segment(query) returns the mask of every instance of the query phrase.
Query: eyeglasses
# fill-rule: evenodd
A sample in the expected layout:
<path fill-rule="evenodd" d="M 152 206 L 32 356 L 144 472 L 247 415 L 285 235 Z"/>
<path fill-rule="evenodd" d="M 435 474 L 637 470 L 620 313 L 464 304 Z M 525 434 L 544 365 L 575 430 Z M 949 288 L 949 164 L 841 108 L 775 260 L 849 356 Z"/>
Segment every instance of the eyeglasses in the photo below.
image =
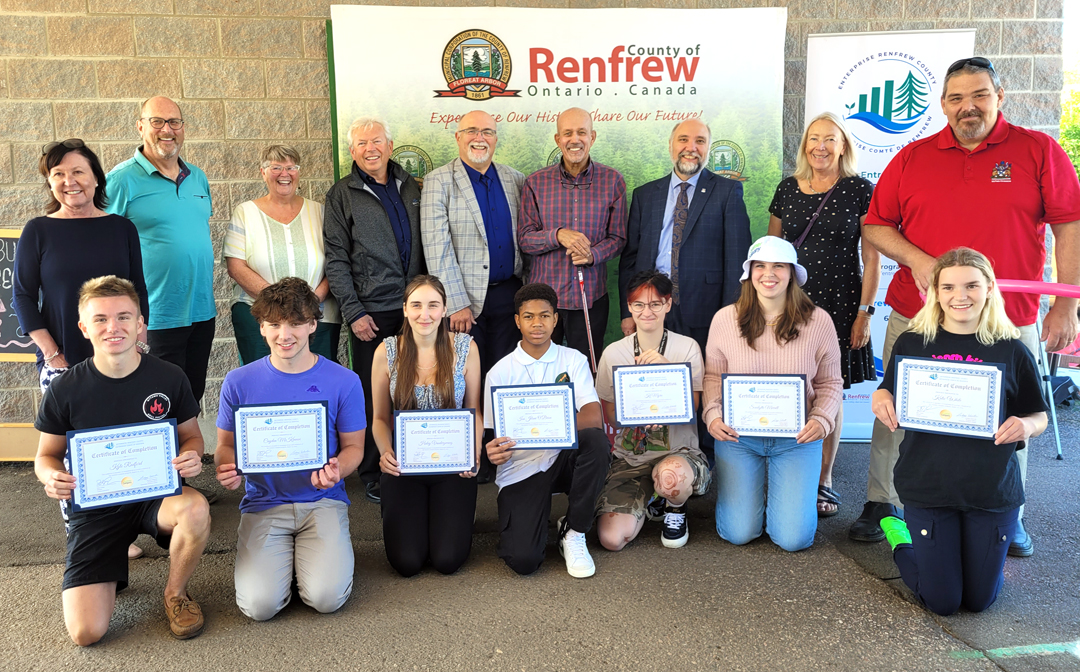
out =
<path fill-rule="evenodd" d="M 42 156 L 46 155 L 57 147 L 62 146 L 68 149 L 76 149 L 85 147 L 84 142 L 80 139 L 76 138 L 73 138 L 62 141 L 56 141 L 45 144 L 42 148 Z"/>
<path fill-rule="evenodd" d="M 951 74 L 969 65 L 990 70 L 996 72 L 995 68 L 990 60 L 983 57 L 971 57 L 958 60 L 951 64 L 947 70 L 947 75 Z"/>
<path fill-rule="evenodd" d="M 638 301 L 630 303 L 629 306 L 631 312 L 638 313 L 642 312 L 646 306 L 654 313 L 658 313 L 666 304 L 666 302 L 656 301 L 646 303 Z"/>
<path fill-rule="evenodd" d="M 491 139 L 497 137 L 497 131 L 494 129 L 480 129 L 473 127 L 469 128 L 461 129 L 457 132 L 463 133 L 467 137 L 476 137 L 477 135 L 481 135 L 487 139 Z"/>
<path fill-rule="evenodd" d="M 272 165 L 268 167 L 268 171 L 275 175 L 278 175 L 283 172 L 287 172 L 293 174 L 297 173 L 300 167 L 299 165 L 282 166 L 280 165 Z"/>
<path fill-rule="evenodd" d="M 587 190 L 592 187 L 592 182 L 575 182 L 564 180 L 560 180 L 560 186 L 565 189 L 574 190 L 572 189 Z"/>
<path fill-rule="evenodd" d="M 148 121 L 153 128 L 161 130 L 167 123 L 172 130 L 178 130 L 184 127 L 184 120 L 176 118 L 170 119 L 166 119 L 158 117 L 140 118 Z"/>

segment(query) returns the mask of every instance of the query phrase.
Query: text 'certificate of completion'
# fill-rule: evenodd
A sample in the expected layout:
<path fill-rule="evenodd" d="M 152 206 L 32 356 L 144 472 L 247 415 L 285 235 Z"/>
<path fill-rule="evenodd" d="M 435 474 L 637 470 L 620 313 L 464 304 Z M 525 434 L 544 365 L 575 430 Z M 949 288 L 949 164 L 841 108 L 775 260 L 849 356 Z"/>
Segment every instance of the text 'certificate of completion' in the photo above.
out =
<path fill-rule="evenodd" d="M 516 442 L 514 449 L 573 449 L 577 447 L 576 412 L 573 385 L 568 383 L 552 383 L 521 386 L 500 386 L 491 388 L 495 433 L 497 437 L 508 437 Z"/>
<path fill-rule="evenodd" d="M 179 475 L 171 461 L 178 456 L 178 442 L 175 419 L 101 428 L 92 430 L 67 432 L 68 450 L 68 463 L 76 480 L 76 487 L 72 494 L 72 506 L 75 511 L 161 498 L 178 494 L 182 491 Z"/>
<path fill-rule="evenodd" d="M 913 357 L 898 357 L 896 361 L 895 394 L 896 411 L 899 426 L 906 429 L 936 433 L 992 439 L 999 427 L 1003 410 L 1002 371 L 998 365 L 965 363 Z"/>
<path fill-rule="evenodd" d="M 764 437 L 795 437 L 805 424 L 806 412 L 805 375 L 758 375 L 722 374 L 723 413 L 725 422 L 741 435 Z"/>
<path fill-rule="evenodd" d="M 460 473 L 472 470 L 476 463 L 475 409 L 394 411 L 395 456 L 402 474 Z"/>
<path fill-rule="evenodd" d="M 238 405 L 234 410 L 234 422 L 236 441 L 236 465 L 238 473 L 259 474 L 321 469 L 328 461 L 327 402 L 319 402 Z"/>
<path fill-rule="evenodd" d="M 693 402 L 691 368 L 687 363 L 658 364 L 618 366 L 613 368 L 613 384 L 617 426 L 622 427 L 661 424 L 666 425 L 691 423 L 695 420 Z"/>

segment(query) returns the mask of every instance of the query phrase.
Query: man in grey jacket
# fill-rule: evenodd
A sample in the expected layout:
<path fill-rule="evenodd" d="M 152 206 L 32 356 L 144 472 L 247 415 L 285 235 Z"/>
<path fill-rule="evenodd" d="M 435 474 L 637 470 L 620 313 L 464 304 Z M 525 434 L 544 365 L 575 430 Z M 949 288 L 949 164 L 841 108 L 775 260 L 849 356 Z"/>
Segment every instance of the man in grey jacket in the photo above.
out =
<path fill-rule="evenodd" d="M 420 230 L 420 189 L 414 178 L 390 158 L 393 150 L 392 134 L 386 122 L 375 118 L 362 117 L 353 122 L 348 132 L 349 148 L 353 161 L 351 173 L 339 181 L 327 192 L 324 214 L 326 272 L 331 291 L 339 304 L 342 316 L 351 329 L 350 341 L 353 370 L 359 375 L 364 391 L 368 427 L 372 417 L 371 372 L 374 352 L 383 338 L 396 334 L 403 322 L 404 289 L 410 279 L 425 270 Z M 364 457 L 358 469 L 368 500 L 379 503 L 379 453 L 369 432 L 365 440 Z"/>

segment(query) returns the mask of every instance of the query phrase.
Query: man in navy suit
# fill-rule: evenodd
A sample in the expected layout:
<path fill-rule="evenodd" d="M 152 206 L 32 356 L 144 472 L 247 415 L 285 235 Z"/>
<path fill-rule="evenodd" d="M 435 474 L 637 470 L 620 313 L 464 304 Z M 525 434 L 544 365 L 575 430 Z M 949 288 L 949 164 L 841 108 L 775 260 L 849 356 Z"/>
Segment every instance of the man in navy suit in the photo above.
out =
<path fill-rule="evenodd" d="M 619 271 L 621 326 L 627 336 L 636 329 L 627 304 L 627 286 L 630 278 L 642 270 L 657 270 L 668 274 L 674 283 L 673 304 L 664 324 L 672 331 L 696 339 L 704 356 L 711 319 L 720 308 L 736 301 L 741 289 L 739 280 L 751 240 L 748 217 L 743 200 L 741 183 L 717 176 L 704 168 L 711 144 L 711 132 L 708 126 L 696 118 L 677 124 L 668 143 L 674 171 L 669 175 L 634 189 L 630 211 L 626 244 L 621 256 Z"/>

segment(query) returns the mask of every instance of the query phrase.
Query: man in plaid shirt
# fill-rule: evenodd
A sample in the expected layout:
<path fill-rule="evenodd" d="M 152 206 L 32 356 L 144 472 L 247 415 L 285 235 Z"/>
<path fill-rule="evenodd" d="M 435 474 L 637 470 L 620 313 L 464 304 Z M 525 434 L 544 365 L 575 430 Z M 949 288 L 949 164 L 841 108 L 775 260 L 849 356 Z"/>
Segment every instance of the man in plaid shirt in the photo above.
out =
<path fill-rule="evenodd" d="M 559 115 L 555 139 L 562 152 L 562 162 L 537 171 L 525 179 L 521 200 L 521 213 L 518 237 L 520 250 L 533 257 L 528 281 L 548 284 L 556 290 L 559 301 L 559 319 L 552 337 L 554 343 L 561 343 L 564 335 L 567 345 L 589 356 L 589 337 L 598 353 L 602 348 L 609 306 L 606 284 L 606 262 L 619 254 L 625 244 L 627 216 L 625 181 L 616 170 L 591 160 L 589 154 L 596 137 L 589 112 L 579 108 L 570 108 Z M 588 306 L 583 306 L 577 275 L 578 269 L 583 270 Z M 585 309 L 589 309 L 590 335 L 585 328 Z"/>

